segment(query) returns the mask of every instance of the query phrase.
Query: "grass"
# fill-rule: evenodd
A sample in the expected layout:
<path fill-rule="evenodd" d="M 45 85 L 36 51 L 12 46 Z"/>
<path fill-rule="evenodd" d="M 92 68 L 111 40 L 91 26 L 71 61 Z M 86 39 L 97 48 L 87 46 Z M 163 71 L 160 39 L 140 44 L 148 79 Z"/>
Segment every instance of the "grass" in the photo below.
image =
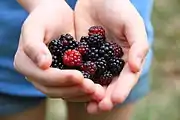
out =
<path fill-rule="evenodd" d="M 152 90 L 149 96 L 145 98 L 136 105 L 136 108 L 134 113 L 133 120 L 179 120 L 180 118 L 179 112 L 180 110 L 180 101 L 179 103 L 180 97 L 180 80 L 178 80 L 180 77 L 180 68 L 178 64 L 179 62 L 180 64 L 180 55 L 178 50 L 180 49 L 180 41 L 178 40 L 180 37 L 180 26 L 179 22 L 180 16 L 175 12 L 180 10 L 179 5 L 180 5 L 180 1 L 178 0 L 168 1 L 170 0 L 157 0 L 155 2 L 153 14 L 153 24 L 155 28 L 155 42 L 153 47 L 154 51 L 154 59 L 152 69 L 151 68 L 152 74 Z"/>
<path fill-rule="evenodd" d="M 155 3 L 153 13 L 153 24 L 155 28 L 155 42 L 153 46 L 154 52 L 154 56 L 153 65 L 151 69 L 152 77 L 151 87 L 152 89 L 150 94 L 146 97 L 139 101 L 135 108 L 133 115 L 132 120 L 180 120 L 180 79 L 179 81 L 180 75 L 180 68 L 178 63 L 180 63 L 180 55 L 178 50 L 180 50 L 180 24 L 179 22 L 180 18 L 180 14 L 177 13 L 177 11 L 180 11 L 180 0 L 174 0 L 172 1 L 168 0 L 155 0 Z M 63 120 L 65 117 L 65 111 L 66 109 L 62 101 L 55 101 L 53 100 L 49 102 L 49 111 L 48 120 Z"/>

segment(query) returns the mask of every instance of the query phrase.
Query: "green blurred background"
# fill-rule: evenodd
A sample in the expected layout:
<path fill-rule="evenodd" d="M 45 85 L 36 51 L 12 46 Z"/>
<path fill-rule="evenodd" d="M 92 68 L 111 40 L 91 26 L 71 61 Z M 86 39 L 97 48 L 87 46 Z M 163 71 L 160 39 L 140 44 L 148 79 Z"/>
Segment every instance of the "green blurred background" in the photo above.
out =
<path fill-rule="evenodd" d="M 155 0 L 152 19 L 155 30 L 155 42 L 153 46 L 154 52 L 154 56 L 153 65 L 151 71 L 152 78 L 151 85 L 152 90 L 149 95 L 138 102 L 132 117 L 132 120 L 180 120 L 180 64 L 180 40 L 178 40 L 180 37 L 180 14 L 177 12 L 180 12 L 180 0 Z M 65 120 L 65 115 L 66 117 L 65 111 L 66 109 L 62 101 L 50 100 L 49 102 L 50 110 L 49 108 L 48 120 Z"/>

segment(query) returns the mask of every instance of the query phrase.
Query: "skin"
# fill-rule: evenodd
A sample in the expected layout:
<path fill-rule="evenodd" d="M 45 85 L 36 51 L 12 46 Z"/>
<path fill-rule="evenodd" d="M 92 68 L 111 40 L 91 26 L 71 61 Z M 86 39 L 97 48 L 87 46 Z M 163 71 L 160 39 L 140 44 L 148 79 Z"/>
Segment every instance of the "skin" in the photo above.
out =
<path fill-rule="evenodd" d="M 100 85 L 94 84 L 90 79 L 84 79 L 82 74 L 76 70 L 61 70 L 53 68 L 49 68 L 52 61 L 52 57 L 46 45 L 49 42 L 53 39 L 58 37 L 60 34 L 69 33 L 74 36 L 74 25 L 73 12 L 71 8 L 67 4 L 64 0 L 54 0 L 52 3 L 51 0 L 47 0 L 42 2 L 41 2 L 32 10 L 27 18 L 24 23 L 22 27 L 21 35 L 19 44 L 18 49 L 15 56 L 14 63 L 15 68 L 21 73 L 26 76 L 27 79 L 38 89 L 45 94 L 50 97 L 57 98 L 62 98 L 67 101 L 78 102 L 85 102 L 93 99 L 94 98 L 102 99 L 104 93 L 104 89 Z M 25 66 L 21 63 L 26 63 L 26 66 Z"/>
<path fill-rule="evenodd" d="M 87 111 L 90 113 L 95 113 L 112 110 L 114 106 L 118 104 L 123 102 L 127 97 L 134 86 L 137 82 L 139 78 L 142 68 L 144 60 L 148 50 L 148 46 L 147 37 L 143 21 L 139 14 L 130 1 L 126 0 L 112 0 L 114 1 L 106 0 L 78 0 L 75 10 L 75 26 L 76 36 L 78 39 L 83 35 L 87 35 L 87 30 L 90 26 L 95 25 L 99 25 L 105 28 L 108 40 L 114 41 L 122 46 L 125 54 L 124 58 L 126 62 L 125 66 L 118 78 L 113 79 L 115 80 L 109 86 L 105 88 L 105 96 L 100 102 L 96 102 L 92 101 L 87 106 Z"/>
<path fill-rule="evenodd" d="M 107 0 L 78 0 L 74 13 L 64 0 L 46 0 L 35 4 L 24 3 L 20 2 L 30 14 L 23 24 L 18 48 L 15 56 L 14 63 L 15 68 L 21 73 L 26 76 L 27 80 L 32 83 L 35 87 L 48 96 L 54 98 L 62 98 L 67 102 L 69 113 L 73 117 L 68 120 L 72 120 L 79 114 L 76 112 L 78 108 L 82 110 L 82 112 L 79 116 L 87 117 L 89 119 L 86 111 L 91 114 L 99 114 L 98 117 L 93 118 L 93 120 L 99 119 L 97 120 L 103 119 L 108 116 L 113 120 L 118 120 L 121 118 L 125 120 L 130 118 L 124 116 L 124 111 L 128 111 L 128 117 L 134 105 L 127 105 L 121 108 L 114 108 L 114 106 L 124 101 L 138 80 L 141 72 L 144 59 L 148 50 L 148 46 L 145 28 L 142 19 L 135 8 L 133 6 L 128 0 L 115 0 L 111 1 Z M 126 60 L 126 64 L 121 74 L 114 81 L 111 85 L 105 88 L 97 84 L 94 84 L 90 79 L 84 79 L 81 73 L 75 70 L 60 70 L 49 67 L 52 61 L 50 53 L 45 45 L 53 39 L 64 33 L 71 33 L 78 41 L 81 35 L 87 35 L 87 29 L 93 25 L 100 25 L 104 27 L 107 32 L 107 38 L 115 41 L 121 45 L 125 53 L 124 59 Z M 78 114 L 73 115 L 73 111 Z M 23 63 L 27 63 L 25 67 Z M 73 109 L 75 105 L 77 109 Z M 112 115 L 117 117 L 110 117 Z M 84 113 L 84 116 L 81 114 Z"/>

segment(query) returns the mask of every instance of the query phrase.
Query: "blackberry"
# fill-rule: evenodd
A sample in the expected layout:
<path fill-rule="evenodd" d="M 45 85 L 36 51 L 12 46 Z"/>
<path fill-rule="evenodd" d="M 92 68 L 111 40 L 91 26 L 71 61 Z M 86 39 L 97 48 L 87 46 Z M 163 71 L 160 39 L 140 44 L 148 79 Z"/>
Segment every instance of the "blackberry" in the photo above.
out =
<path fill-rule="evenodd" d="M 111 42 L 111 45 L 114 51 L 115 56 L 118 57 L 122 57 L 124 54 L 122 49 L 117 43 Z"/>
<path fill-rule="evenodd" d="M 97 67 L 96 73 L 95 74 L 96 79 L 97 78 L 105 71 L 107 67 L 107 63 L 105 59 L 103 58 L 98 58 L 96 62 L 95 63 Z"/>
<path fill-rule="evenodd" d="M 91 74 L 92 75 L 96 72 L 97 68 L 95 63 L 90 61 L 85 62 L 81 67 L 81 71 L 82 70 Z"/>
<path fill-rule="evenodd" d="M 95 81 L 97 83 L 103 86 L 107 86 L 112 82 L 113 76 L 111 72 L 109 71 L 105 71 L 100 77 L 100 78 Z"/>
<path fill-rule="evenodd" d="M 87 42 L 89 38 L 89 36 L 82 36 L 80 40 L 80 42 Z"/>
<path fill-rule="evenodd" d="M 54 55 L 56 55 L 59 56 L 57 55 L 62 56 L 63 52 L 63 46 L 60 41 L 60 40 L 55 39 L 53 40 L 49 43 L 48 48 L 51 54 Z"/>
<path fill-rule="evenodd" d="M 74 40 L 73 36 L 71 36 L 71 35 L 67 33 L 68 34 L 62 34 L 59 39 L 61 40 L 65 39 L 69 41 Z"/>
<path fill-rule="evenodd" d="M 88 42 L 79 42 L 77 49 L 81 54 L 82 55 L 86 54 L 88 52 L 89 48 L 88 44 L 86 43 Z"/>
<path fill-rule="evenodd" d="M 87 61 L 87 60 L 92 61 L 96 61 L 99 57 L 99 50 L 97 48 L 93 47 L 91 48 L 90 48 L 86 54 L 84 56 L 84 60 Z"/>
<path fill-rule="evenodd" d="M 105 58 L 107 61 L 110 57 L 111 59 L 114 55 L 114 51 L 113 48 L 109 42 L 104 43 L 100 48 L 99 51 L 100 56 Z"/>
<path fill-rule="evenodd" d="M 98 34 L 104 37 L 105 37 L 105 29 L 104 31 L 103 27 L 99 26 L 93 26 L 91 27 L 90 27 L 88 31 L 89 31 L 88 34 L 89 35 Z"/>
<path fill-rule="evenodd" d="M 74 40 L 74 38 L 69 34 L 65 34 L 64 36 L 64 34 L 60 36 L 59 40 L 60 40 L 63 47 L 63 51 L 65 51 L 69 49 L 74 49 L 78 46 L 78 42 Z"/>
<path fill-rule="evenodd" d="M 83 71 L 81 71 L 85 79 L 86 78 L 91 79 L 91 75 L 87 72 Z"/>
<path fill-rule="evenodd" d="M 108 68 L 111 72 L 112 74 L 113 72 L 113 76 L 115 76 L 119 75 L 122 70 L 124 66 L 125 62 L 123 59 L 116 57 L 111 58 L 108 62 L 109 64 L 108 63 Z"/>
<path fill-rule="evenodd" d="M 51 67 L 56 68 L 63 69 L 64 66 L 61 59 L 57 58 L 59 57 L 55 55 L 52 55 L 52 62 Z"/>
<path fill-rule="evenodd" d="M 88 37 L 90 38 L 87 40 L 88 45 L 91 47 L 100 47 L 105 41 L 104 37 L 100 36 L 102 35 L 96 34 L 94 34 Z"/>

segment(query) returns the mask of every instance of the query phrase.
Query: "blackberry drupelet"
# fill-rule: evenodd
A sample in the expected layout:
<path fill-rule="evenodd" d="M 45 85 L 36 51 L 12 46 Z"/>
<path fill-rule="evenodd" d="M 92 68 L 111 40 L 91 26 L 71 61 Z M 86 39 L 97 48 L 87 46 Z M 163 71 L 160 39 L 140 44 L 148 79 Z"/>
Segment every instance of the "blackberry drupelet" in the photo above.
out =
<path fill-rule="evenodd" d="M 49 43 L 48 48 L 51 54 L 53 55 L 62 56 L 63 52 L 63 46 L 60 41 L 61 40 L 54 39 L 56 40 L 53 40 Z"/>
<path fill-rule="evenodd" d="M 89 38 L 89 36 L 82 36 L 80 40 L 80 42 L 87 42 Z"/>
<path fill-rule="evenodd" d="M 98 34 L 94 34 L 88 37 L 90 38 L 87 40 L 88 45 L 91 47 L 99 47 L 105 42 L 105 38 Z"/>
<path fill-rule="evenodd" d="M 113 76 L 111 72 L 110 71 L 106 71 L 99 77 L 101 78 L 97 79 L 96 83 L 97 83 L 103 86 L 107 86 L 112 82 L 113 78 Z"/>
<path fill-rule="evenodd" d="M 94 75 L 97 69 L 97 67 L 95 63 L 90 61 L 86 61 L 88 62 L 83 63 L 81 67 L 81 71 L 82 70 L 91 74 L 92 75 Z"/>
<path fill-rule="evenodd" d="M 95 63 L 97 67 L 96 74 L 95 72 L 95 77 L 98 78 L 107 68 L 107 64 L 106 60 L 102 57 L 103 58 L 98 58 L 96 62 Z"/>
<path fill-rule="evenodd" d="M 81 54 L 82 55 L 86 54 L 87 53 L 89 49 L 89 44 L 88 46 L 87 42 L 79 42 L 78 47 L 76 48 Z"/>
<path fill-rule="evenodd" d="M 99 50 L 97 48 L 93 47 L 92 46 L 84 56 L 84 60 L 87 61 L 87 60 L 92 61 L 96 61 L 99 57 Z"/>
<path fill-rule="evenodd" d="M 110 59 L 108 63 L 110 64 L 108 64 L 108 68 L 111 72 L 112 74 L 113 72 L 113 76 L 115 76 L 119 75 L 122 70 L 124 66 L 125 62 L 123 59 L 116 57 L 114 57 Z"/>
<path fill-rule="evenodd" d="M 109 42 L 105 42 L 99 49 L 99 53 L 101 57 L 103 57 L 107 60 L 113 57 L 114 56 L 114 52 L 113 48 Z"/>
<path fill-rule="evenodd" d="M 117 57 L 122 57 L 124 54 L 122 48 L 120 47 L 121 46 L 114 42 L 111 42 L 111 45 L 114 51 L 114 55 Z"/>
<path fill-rule="evenodd" d="M 54 55 L 52 55 L 52 62 L 51 67 L 56 68 L 63 69 L 63 65 L 64 66 L 60 57 L 59 59 L 58 56 Z"/>
<path fill-rule="evenodd" d="M 83 71 L 81 71 L 85 79 L 86 78 L 91 79 L 91 77 L 90 73 Z"/>

